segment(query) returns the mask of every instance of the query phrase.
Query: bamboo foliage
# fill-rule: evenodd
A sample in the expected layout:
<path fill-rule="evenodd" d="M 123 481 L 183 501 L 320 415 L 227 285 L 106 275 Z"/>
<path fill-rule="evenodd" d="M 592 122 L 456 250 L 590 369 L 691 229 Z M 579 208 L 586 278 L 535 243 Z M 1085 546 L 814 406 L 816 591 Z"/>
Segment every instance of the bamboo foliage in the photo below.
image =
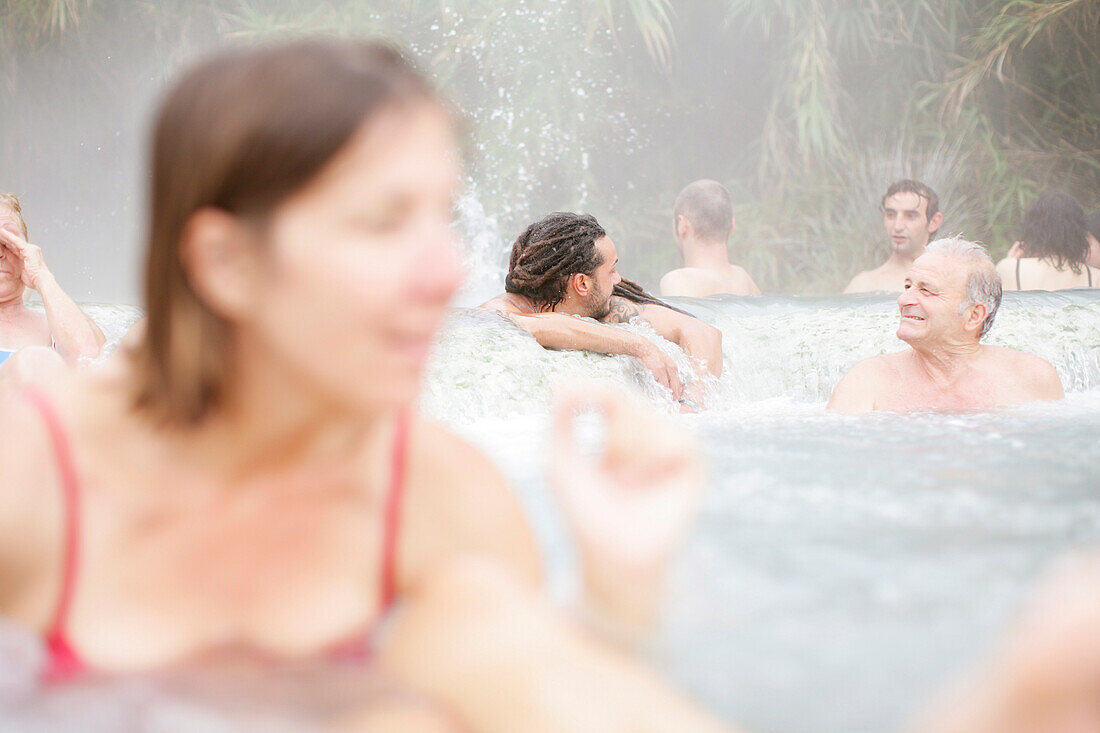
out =
<path fill-rule="evenodd" d="M 614 33 L 618 24 L 617 17 L 619 12 L 625 10 L 630 17 L 641 36 L 648 53 L 655 63 L 665 70 L 671 65 L 675 45 L 671 21 L 672 15 L 671 0 L 594 0 L 594 4 L 605 25 Z"/>
<path fill-rule="evenodd" d="M 468 174 L 486 210 L 500 217 L 502 231 L 512 232 L 528 217 L 552 208 L 589 209 L 627 236 L 618 239 L 632 276 L 651 283 L 676 257 L 667 240 L 667 212 L 676 191 L 690 178 L 706 176 L 725 180 L 739 201 L 734 249 L 763 274 L 758 278 L 767 289 L 830 292 L 880 255 L 877 198 L 890 180 L 908 175 L 929 177 L 950 210 L 950 225 L 1003 251 L 1024 208 L 1037 193 L 1050 186 L 1068 188 L 1089 208 L 1100 207 L 1100 4 L 1095 0 L 726 0 L 674 4 L 669 0 L 203 0 L 0 0 L 0 120 L 0 128 L 19 111 L 5 100 L 15 93 L 47 104 L 50 73 L 87 74 L 88 95 L 110 97 L 110 76 L 96 76 L 95 61 L 112 52 L 105 34 L 118 30 L 153 40 L 148 75 L 164 79 L 189 58 L 226 40 L 246 42 L 305 34 L 373 34 L 395 38 L 413 55 L 460 108 L 469 145 Z M 0 129 L 0 149 L 10 161 L 15 142 Z M 754 78 L 734 86 L 752 97 L 739 96 L 728 86 L 746 73 Z M 732 123 L 703 125 L 707 118 Z"/>

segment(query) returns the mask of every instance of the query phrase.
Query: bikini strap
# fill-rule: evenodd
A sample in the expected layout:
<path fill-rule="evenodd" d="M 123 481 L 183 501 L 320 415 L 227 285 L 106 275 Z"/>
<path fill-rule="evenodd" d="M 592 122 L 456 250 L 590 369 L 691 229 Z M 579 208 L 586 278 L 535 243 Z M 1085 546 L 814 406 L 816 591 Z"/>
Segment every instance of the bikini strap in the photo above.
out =
<path fill-rule="evenodd" d="M 403 411 L 397 416 L 391 458 L 390 480 L 386 496 L 383 530 L 383 540 L 381 556 L 381 605 L 383 609 L 389 609 L 396 597 L 397 553 L 407 466 L 407 458 L 410 424 L 410 416 L 407 411 Z"/>
<path fill-rule="evenodd" d="M 1021 258 L 1017 258 L 1015 268 L 1017 291 L 1021 290 L 1020 273 L 1020 268 Z"/>
<path fill-rule="evenodd" d="M 63 639 L 74 588 L 78 559 L 79 529 L 79 486 L 69 440 L 62 421 L 51 401 L 42 391 L 32 385 L 24 385 L 23 394 L 39 413 L 47 429 L 52 447 L 61 482 L 64 513 L 64 543 L 61 590 L 55 612 L 46 637 L 48 644 Z"/>

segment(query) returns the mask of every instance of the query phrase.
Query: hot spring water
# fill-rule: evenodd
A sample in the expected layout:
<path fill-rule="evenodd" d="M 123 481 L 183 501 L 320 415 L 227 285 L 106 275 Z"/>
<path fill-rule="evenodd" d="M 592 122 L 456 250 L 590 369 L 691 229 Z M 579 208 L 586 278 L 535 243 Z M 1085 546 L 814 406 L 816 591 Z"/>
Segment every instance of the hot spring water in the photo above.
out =
<path fill-rule="evenodd" d="M 886 296 L 713 298 L 678 302 L 724 332 L 725 367 L 705 412 L 675 418 L 697 435 L 710 462 L 709 487 L 699 524 L 673 575 L 665 627 L 651 654 L 661 668 L 732 721 L 754 731 L 886 731 L 894 728 L 995 637 L 1039 568 L 1065 549 L 1100 541 L 1100 290 L 1059 293 L 1007 293 L 988 341 L 1037 354 L 1054 363 L 1068 392 L 1065 402 L 1028 405 L 984 413 L 836 416 L 823 411 L 833 384 L 857 360 L 903 347 L 893 335 L 898 320 L 895 299 Z M 571 561 L 567 542 L 544 488 L 549 397 L 553 384 L 582 376 L 604 378 L 636 388 L 658 408 L 674 412 L 669 397 L 632 358 L 545 350 L 497 315 L 456 307 L 434 351 L 421 399 L 421 409 L 485 450 L 516 486 L 542 539 L 554 588 L 569 586 Z M 49 695 L 25 692 L 27 674 L 7 670 L 0 692 L 21 699 L 19 710 L 45 710 Z M 132 309 L 96 305 L 88 310 L 117 339 L 136 315 Z M 202 710 L 189 710 L 187 720 L 226 721 Z M 479 302 L 488 291 L 464 295 L 466 306 Z M 672 344 L 663 345 L 686 368 L 685 358 Z"/>

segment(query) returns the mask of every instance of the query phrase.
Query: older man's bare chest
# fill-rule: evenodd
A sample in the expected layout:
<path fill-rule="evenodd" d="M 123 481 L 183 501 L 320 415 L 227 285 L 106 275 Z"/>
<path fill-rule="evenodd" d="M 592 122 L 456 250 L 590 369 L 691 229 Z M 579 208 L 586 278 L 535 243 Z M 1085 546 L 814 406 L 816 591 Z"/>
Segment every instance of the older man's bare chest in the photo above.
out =
<path fill-rule="evenodd" d="M 898 361 L 887 372 L 876 393 L 874 409 L 888 411 L 989 409 L 1011 401 L 1010 389 L 1003 376 L 991 372 L 982 365 L 968 369 L 951 380 L 936 380 L 914 363 Z"/>

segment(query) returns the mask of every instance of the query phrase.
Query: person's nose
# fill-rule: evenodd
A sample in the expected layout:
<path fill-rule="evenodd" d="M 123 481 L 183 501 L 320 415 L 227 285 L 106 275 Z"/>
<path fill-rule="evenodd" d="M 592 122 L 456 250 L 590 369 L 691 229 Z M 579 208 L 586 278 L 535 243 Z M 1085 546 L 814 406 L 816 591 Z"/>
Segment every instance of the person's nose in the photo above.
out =
<path fill-rule="evenodd" d="M 897 301 L 900 309 L 901 308 L 915 303 L 915 299 L 912 294 L 911 289 L 905 289 L 898 295 Z"/>
<path fill-rule="evenodd" d="M 617 285 L 621 282 L 622 278 L 620 273 L 614 272 L 612 279 L 612 286 Z"/>

